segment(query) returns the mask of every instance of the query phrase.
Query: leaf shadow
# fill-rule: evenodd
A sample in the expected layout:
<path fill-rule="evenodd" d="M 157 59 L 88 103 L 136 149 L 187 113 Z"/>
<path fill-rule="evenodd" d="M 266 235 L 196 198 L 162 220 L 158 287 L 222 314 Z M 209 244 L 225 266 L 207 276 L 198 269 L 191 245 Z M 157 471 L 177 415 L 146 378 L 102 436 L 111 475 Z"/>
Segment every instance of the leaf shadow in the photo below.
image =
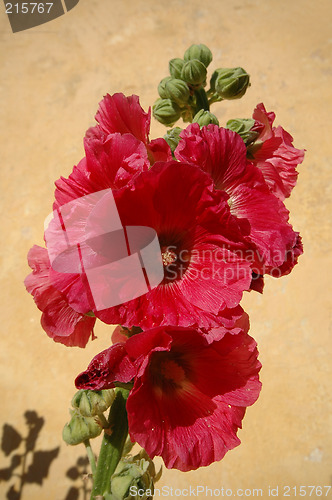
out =
<path fill-rule="evenodd" d="M 92 489 L 92 482 L 89 463 L 88 457 L 84 456 L 80 456 L 77 460 L 75 466 L 70 467 L 67 471 L 66 476 L 75 484 L 70 487 L 64 500 L 79 500 L 80 498 L 83 500 L 89 500 Z"/>
<path fill-rule="evenodd" d="M 26 430 L 23 434 L 7 422 L 3 426 L 1 442 L 1 449 L 3 453 L 9 460 L 8 466 L 0 470 L 0 482 L 5 481 L 11 483 L 5 497 L 9 500 L 21 500 L 24 487 L 28 484 L 35 484 L 42 485 L 44 481 L 48 476 L 51 463 L 58 457 L 60 446 L 51 450 L 37 450 L 37 441 L 45 422 L 44 418 L 39 416 L 35 410 L 27 410 L 24 414 Z"/>

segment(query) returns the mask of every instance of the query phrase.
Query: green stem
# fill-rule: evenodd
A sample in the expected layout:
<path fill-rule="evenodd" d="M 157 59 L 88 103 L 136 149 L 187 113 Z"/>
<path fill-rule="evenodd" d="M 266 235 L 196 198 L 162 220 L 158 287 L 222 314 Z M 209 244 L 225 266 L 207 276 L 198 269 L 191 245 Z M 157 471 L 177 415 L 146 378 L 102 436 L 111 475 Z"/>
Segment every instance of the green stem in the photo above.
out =
<path fill-rule="evenodd" d="M 112 433 L 108 435 L 105 431 L 97 464 L 97 469 L 91 495 L 91 500 L 98 496 L 103 497 L 110 492 L 111 484 L 111 477 L 115 470 L 121 458 L 123 449 L 128 433 L 128 425 L 126 409 L 126 402 L 129 392 L 128 390 L 117 388 L 116 390 L 117 394 L 110 411 L 108 421 L 112 426 Z"/>
<path fill-rule="evenodd" d="M 95 477 L 96 471 L 96 464 L 94 454 L 91 447 L 89 439 L 87 439 L 84 443 L 88 457 L 92 472 L 93 478 Z"/>
<path fill-rule="evenodd" d="M 216 102 L 220 102 L 224 100 L 224 99 L 217 95 L 218 94 L 213 94 L 211 98 L 209 98 L 209 105 L 210 105 Z"/>
<path fill-rule="evenodd" d="M 209 88 L 206 92 L 208 100 L 209 98 L 210 100 L 210 96 L 211 98 L 215 92 L 211 87 L 210 90 Z"/>
<path fill-rule="evenodd" d="M 109 429 L 110 427 L 108 420 L 105 417 L 103 413 L 99 413 L 98 415 L 97 413 L 96 421 L 100 421 L 97 423 L 100 423 L 103 429 Z"/>
<path fill-rule="evenodd" d="M 206 93 L 203 87 L 198 90 L 195 91 L 196 101 L 196 105 L 195 114 L 202 109 L 208 111 L 210 110 L 210 108 Z"/>

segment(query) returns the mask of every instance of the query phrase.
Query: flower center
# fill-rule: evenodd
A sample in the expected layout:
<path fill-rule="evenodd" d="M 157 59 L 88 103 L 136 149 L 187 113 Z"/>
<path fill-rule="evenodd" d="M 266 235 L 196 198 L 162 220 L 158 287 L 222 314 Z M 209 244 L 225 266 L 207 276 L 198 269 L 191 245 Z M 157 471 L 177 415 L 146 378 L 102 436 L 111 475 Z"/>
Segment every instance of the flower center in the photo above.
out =
<path fill-rule="evenodd" d="M 179 362 L 179 361 L 175 355 L 169 352 L 156 352 L 151 359 L 150 372 L 156 392 L 160 394 L 170 393 L 181 388 L 187 377 L 185 369 Z"/>
<path fill-rule="evenodd" d="M 187 234 L 183 233 L 179 234 L 168 234 L 160 235 L 159 238 L 164 275 L 163 285 L 171 284 L 182 279 L 190 263 L 191 257 L 192 243 Z"/>
<path fill-rule="evenodd" d="M 182 384 L 181 383 L 185 378 L 185 372 L 184 370 L 179 364 L 172 360 L 165 360 L 165 361 L 161 363 L 160 369 L 160 373 L 162 377 L 166 380 L 170 381 L 178 385 Z"/>
<path fill-rule="evenodd" d="M 172 264 L 177 260 L 177 256 L 176 254 L 171 248 L 167 247 L 163 247 L 161 250 L 162 254 L 162 260 L 164 267 L 167 267 L 168 265 Z"/>

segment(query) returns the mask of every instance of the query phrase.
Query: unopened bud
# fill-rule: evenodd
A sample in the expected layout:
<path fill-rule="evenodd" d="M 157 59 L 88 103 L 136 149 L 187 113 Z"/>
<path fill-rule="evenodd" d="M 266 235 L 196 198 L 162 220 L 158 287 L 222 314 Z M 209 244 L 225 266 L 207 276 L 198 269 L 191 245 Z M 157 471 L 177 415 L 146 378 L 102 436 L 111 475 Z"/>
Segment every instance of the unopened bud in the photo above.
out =
<path fill-rule="evenodd" d="M 187 83 L 180 79 L 171 78 L 171 79 L 167 81 L 165 85 L 165 89 L 166 97 L 170 99 L 174 102 L 180 106 L 185 105 L 188 101 L 190 96 L 190 92 Z"/>
<path fill-rule="evenodd" d="M 174 58 L 169 61 L 169 71 L 172 78 L 180 78 L 183 65 L 184 65 L 184 60 L 179 58 Z"/>
<path fill-rule="evenodd" d="M 221 68 L 216 70 L 213 74 L 210 81 L 211 89 L 216 91 L 218 95 L 224 99 L 228 99 L 228 100 L 241 98 L 245 93 L 247 89 L 250 84 L 250 79 L 248 74 L 241 66 L 236 68 Z"/>
<path fill-rule="evenodd" d="M 167 82 L 172 79 L 170 76 L 169 76 L 162 79 L 158 86 L 158 92 L 161 98 L 166 99 L 167 97 L 166 91 L 165 88 Z"/>
<path fill-rule="evenodd" d="M 253 142 L 258 136 L 259 132 L 252 130 L 255 124 L 255 120 L 251 119 L 232 119 L 227 122 L 226 127 L 227 128 L 239 134 L 245 143 L 247 145 Z"/>
<path fill-rule="evenodd" d="M 122 458 L 111 478 L 111 495 L 112 500 L 149 500 L 153 498 L 154 488 L 154 482 L 158 481 L 161 476 L 161 469 L 157 474 L 153 462 L 144 450 L 142 450 L 135 456 Z"/>
<path fill-rule="evenodd" d="M 72 417 L 69 423 L 64 426 L 62 437 L 65 442 L 70 445 L 76 445 L 82 443 L 87 440 L 94 438 L 100 435 L 102 431 L 102 427 L 97 423 L 94 417 L 85 417 L 73 409 L 71 412 Z"/>
<path fill-rule="evenodd" d="M 112 388 L 107 390 L 94 391 L 90 390 L 79 390 L 74 396 L 72 400 L 72 404 L 73 408 L 77 408 L 80 414 L 87 417 L 91 417 L 97 415 L 106 411 L 112 404 L 115 398 L 115 392 Z"/>
<path fill-rule="evenodd" d="M 207 71 L 205 66 L 202 62 L 197 59 L 191 59 L 186 62 L 183 66 L 181 73 L 181 79 L 190 84 L 194 86 L 200 86 L 205 84 L 206 80 Z"/>
<path fill-rule="evenodd" d="M 175 127 L 167 131 L 167 132 L 163 137 L 170 147 L 173 154 L 178 144 L 180 140 L 180 136 L 179 136 L 182 131 L 183 130 L 179 127 Z"/>
<path fill-rule="evenodd" d="M 214 124 L 219 126 L 219 122 L 217 118 L 214 114 L 209 111 L 208 111 L 201 109 L 201 110 L 197 112 L 193 119 L 193 122 L 198 123 L 200 127 L 206 126 L 210 124 Z"/>
<path fill-rule="evenodd" d="M 149 500 L 153 498 L 153 482 L 148 472 L 149 462 L 142 460 L 133 463 L 124 459 L 122 459 L 119 463 L 116 470 L 111 479 L 111 489 L 112 499 L 117 500 L 123 500 L 132 499 Z"/>
<path fill-rule="evenodd" d="M 208 47 L 206 45 L 202 44 L 195 44 L 193 45 L 187 49 L 184 55 L 184 61 L 188 61 L 191 60 L 196 59 L 203 63 L 206 69 L 211 62 L 213 57 L 212 53 Z"/>
<path fill-rule="evenodd" d="M 178 105 L 174 102 L 169 99 L 158 99 L 153 106 L 153 116 L 161 123 L 167 126 L 172 126 L 179 119 L 181 115 L 181 111 Z"/>

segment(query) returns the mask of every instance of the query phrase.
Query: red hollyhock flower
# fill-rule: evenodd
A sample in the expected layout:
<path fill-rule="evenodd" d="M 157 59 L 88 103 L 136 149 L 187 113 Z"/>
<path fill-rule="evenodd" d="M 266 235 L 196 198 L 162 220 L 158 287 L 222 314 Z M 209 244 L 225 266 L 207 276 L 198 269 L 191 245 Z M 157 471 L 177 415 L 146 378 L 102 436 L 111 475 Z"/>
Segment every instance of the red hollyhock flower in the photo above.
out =
<path fill-rule="evenodd" d="M 299 150 L 293 146 L 293 137 L 280 126 L 276 127 L 272 126 L 276 115 L 272 112 L 267 112 L 263 104 L 259 103 L 256 107 L 253 113 L 253 118 L 256 122 L 254 128 L 259 134 L 254 144 L 249 147 L 249 155 L 253 162 L 261 171 L 268 186 L 273 194 L 282 200 L 289 196 L 296 183 L 298 174 L 296 167 L 304 160 L 304 150 Z"/>
<path fill-rule="evenodd" d="M 299 236 L 288 222 L 289 214 L 283 203 L 274 196 L 268 188 L 262 174 L 259 169 L 247 160 L 245 144 L 239 135 L 232 131 L 214 125 L 210 125 L 201 129 L 198 124 L 191 124 L 180 135 L 181 139 L 175 153 L 178 160 L 189 162 L 207 172 L 212 178 L 216 188 L 227 192 L 231 213 L 236 219 L 239 226 L 239 230 L 247 244 L 247 258 L 251 261 L 253 272 L 258 275 L 269 274 L 287 274 L 295 264 L 298 256 L 301 252 L 298 244 Z"/>
<path fill-rule="evenodd" d="M 46 332 L 55 342 L 59 342 L 67 346 L 74 346 L 85 347 L 90 337 L 94 338 L 93 329 L 96 319 L 90 316 L 84 315 L 84 304 L 80 300 L 80 312 L 76 311 L 69 305 L 65 295 L 55 288 L 51 276 L 52 272 L 49 259 L 47 249 L 35 245 L 30 250 L 28 254 L 28 262 L 33 271 L 25 280 L 25 285 L 29 293 L 31 293 L 37 306 L 43 313 L 41 319 L 41 323 L 43 328 Z M 80 275 L 72 276 L 67 275 L 67 279 L 71 279 L 70 288 L 74 290 L 77 288 L 77 280 L 81 279 Z M 85 312 L 88 312 L 91 307 L 87 306 Z"/>
<path fill-rule="evenodd" d="M 101 253 L 95 238 L 82 241 L 81 237 L 92 231 L 92 236 L 106 233 L 98 228 L 108 221 L 112 212 L 109 200 L 115 202 L 123 227 L 142 226 L 154 229 L 158 236 L 162 252 L 160 260 L 163 265 L 164 278 L 159 285 L 133 300 L 121 300 L 121 305 L 108 304 L 102 307 L 94 300 L 94 295 L 78 256 L 77 245 L 68 248 L 62 226 L 53 219 L 45 232 L 48 248 L 63 255 L 65 268 L 54 267 L 53 254 L 51 258 L 53 269 L 48 261 L 47 283 L 65 300 L 70 309 L 83 315 L 91 311 L 104 322 L 131 327 L 135 325 L 144 329 L 165 324 L 206 328 L 219 326 L 222 322 L 229 328 L 242 316 L 243 311 L 239 304 L 243 291 L 249 289 L 251 278 L 250 264 L 236 254 L 237 249 L 243 248 L 240 234 L 231 214 L 224 193 L 214 191 L 210 177 L 200 170 L 188 165 L 173 161 L 168 163 L 159 162 L 132 180 L 128 186 L 114 191 L 113 196 L 103 195 L 103 190 L 96 193 L 101 199 L 92 209 L 85 197 L 78 198 L 69 207 L 77 223 L 73 230 L 80 242 L 80 252 L 87 256 L 89 269 L 95 269 L 122 258 L 121 249 L 114 248 L 114 237 L 112 232 L 102 238 Z M 94 288 L 104 295 L 111 287 L 118 286 L 115 282 L 105 284 L 103 267 Z M 130 278 L 128 286 L 135 290 L 136 283 L 128 270 Z M 133 254 L 146 245 L 142 240 L 142 246 L 137 242 L 138 249 L 131 249 Z M 47 306 L 47 293 L 44 293 L 43 311 Z M 85 345 L 88 337 L 84 336 L 81 342 Z M 89 178 L 86 191 L 90 190 Z M 54 326 L 52 333 L 58 334 Z"/>
<path fill-rule="evenodd" d="M 106 135 L 116 133 L 124 134 L 129 133 L 131 134 L 144 144 L 147 150 L 149 158 L 152 164 L 156 161 L 166 161 L 172 159 L 170 148 L 164 139 L 160 138 L 150 141 L 149 136 L 151 117 L 151 109 L 149 108 L 148 113 L 144 112 L 140 105 L 138 96 L 134 95 L 127 97 L 121 93 L 117 93 L 112 95 L 107 94 L 99 104 L 99 108 L 95 117 L 98 125 L 87 130 L 87 137 L 96 137 L 101 138 Z"/>
<path fill-rule="evenodd" d="M 157 455 L 162 457 L 167 468 L 176 468 L 182 471 L 190 471 L 222 459 L 226 452 L 240 444 L 237 432 L 245 413 L 245 409 L 257 400 L 261 386 L 258 375 L 261 365 L 257 359 L 258 354 L 255 341 L 243 330 L 236 335 L 228 333 L 219 340 L 208 344 L 203 336 L 197 331 L 189 328 L 160 327 L 137 334 L 128 339 L 126 343 L 114 345 L 94 358 L 86 371 L 79 375 L 76 380 L 76 388 L 99 390 L 113 387 L 116 382 L 130 382 L 134 377 L 134 385 L 128 396 L 127 407 L 130 437 L 144 448 L 152 459 Z"/>
<path fill-rule="evenodd" d="M 144 295 L 120 305 L 96 311 L 96 316 L 106 323 L 123 325 L 129 327 L 136 325 L 144 329 L 167 324 L 183 326 L 196 326 L 207 327 L 220 325 L 224 318 L 229 319 L 233 314 L 237 319 L 239 311 L 233 311 L 239 304 L 243 291 L 249 288 L 251 277 L 250 265 L 243 259 L 239 258 L 235 252 L 241 245 L 241 235 L 234 224 L 224 193 L 214 191 L 210 178 L 203 172 L 188 165 L 173 161 L 166 163 L 158 162 L 147 172 L 143 173 L 133 181 L 132 185 L 113 193 L 123 226 L 143 226 L 153 228 L 157 233 L 161 249 L 164 272 L 164 279 L 160 284 Z M 93 220 L 98 218 L 102 221 L 108 214 L 106 202 L 101 210 L 97 205 Z"/>

